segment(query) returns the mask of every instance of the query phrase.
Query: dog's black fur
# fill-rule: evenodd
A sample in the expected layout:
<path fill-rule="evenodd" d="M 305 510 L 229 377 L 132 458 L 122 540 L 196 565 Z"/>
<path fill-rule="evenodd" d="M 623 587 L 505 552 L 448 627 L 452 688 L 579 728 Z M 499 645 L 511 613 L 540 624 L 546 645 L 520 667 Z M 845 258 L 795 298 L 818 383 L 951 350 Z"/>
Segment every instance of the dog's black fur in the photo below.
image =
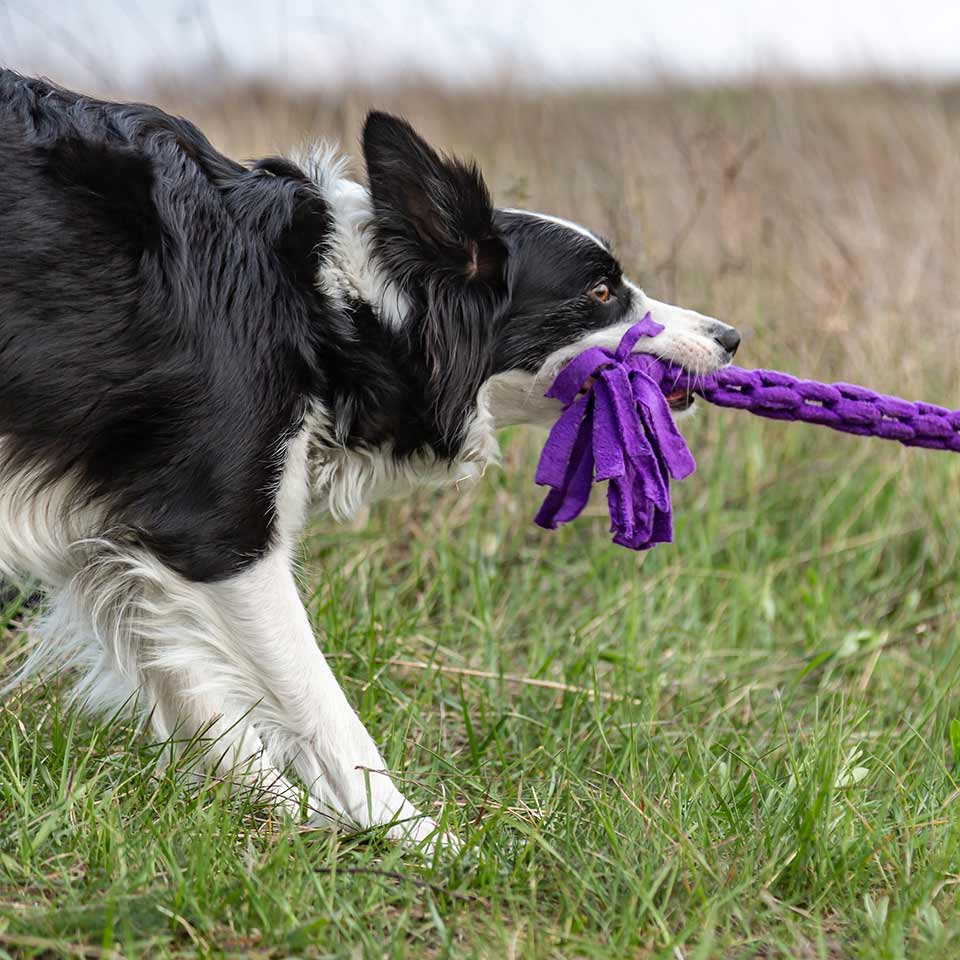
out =
<path fill-rule="evenodd" d="M 247 169 L 220 154 L 193 125 L 150 106 L 103 103 L 6 72 L 0 75 L 0 287 L 0 434 L 12 439 L 5 469 L 37 466 L 45 482 L 78 471 L 84 496 L 109 503 L 116 523 L 191 580 L 221 579 L 267 549 L 271 530 L 270 496 L 278 480 L 281 443 L 299 424 L 309 397 L 322 398 L 351 428 L 345 442 L 379 443 L 390 437 L 399 457 L 425 447 L 450 456 L 457 441 L 455 415 L 429 416 L 449 408 L 433 390 L 416 332 L 435 352 L 448 337 L 445 316 L 434 309 L 428 325 L 396 335 L 376 322 L 368 305 L 356 303 L 349 318 L 318 291 L 316 276 L 329 226 L 325 204 L 296 165 L 271 158 Z M 391 131 L 390 119 L 373 117 L 367 134 L 375 164 Z M 383 243 L 388 246 L 405 226 L 384 200 Z M 473 218 L 489 217 L 489 200 L 482 189 Z M 417 267 L 415 248 L 404 263 L 391 257 L 399 271 Z M 462 392 L 467 382 L 458 376 L 448 387 Z"/>
<path fill-rule="evenodd" d="M 271 532 L 270 495 L 279 477 L 278 443 L 299 423 L 305 395 L 325 389 L 320 358 L 341 350 L 350 333 L 312 283 L 311 261 L 321 253 L 328 217 L 323 203 L 297 178 L 247 169 L 219 154 L 193 125 L 148 106 L 104 104 L 5 71 L 0 78 L 0 434 L 7 438 L 4 469 L 36 468 L 45 483 L 72 472 L 83 496 L 109 504 L 113 522 L 192 580 L 222 578 L 267 549 Z"/>
<path fill-rule="evenodd" d="M 625 330 L 651 310 L 663 331 L 639 346 L 700 371 L 727 363 L 738 341 L 735 330 L 710 318 L 652 300 L 624 277 L 607 244 L 577 224 L 526 211 L 495 210 L 477 167 L 438 155 L 402 119 L 371 112 L 362 135 L 370 192 L 342 175 L 336 160 L 268 158 L 245 167 L 221 155 L 192 124 L 147 105 L 105 103 L 0 69 L 0 572 L 27 583 L 39 581 L 50 596 L 39 644 L 17 676 L 64 666 L 79 668 L 79 692 L 95 709 L 115 709 L 137 694 L 159 737 L 225 737 L 209 760 L 213 769 L 238 763 L 243 783 L 268 783 L 290 801 L 289 763 L 325 813 L 361 827 L 389 824 L 389 835 L 421 842 L 437 829 L 383 776 L 384 761 L 343 694 L 316 644 L 294 580 L 294 550 L 311 497 L 342 516 L 371 500 L 428 481 L 477 476 L 496 456 L 495 429 L 508 424 L 550 424 L 560 411 L 542 390 L 568 357 L 591 345 L 616 346 Z"/>
<path fill-rule="evenodd" d="M 538 224 L 494 209 L 477 168 L 439 157 L 402 120 L 374 113 L 364 129 L 364 147 L 376 215 L 377 247 L 385 265 L 411 299 L 415 321 L 397 332 L 376 321 L 369 304 L 355 303 L 347 311 L 326 299 L 315 282 L 330 226 L 327 206 L 298 166 L 272 158 L 247 168 L 220 154 L 194 125 L 147 105 L 104 103 L 4 70 L 0 77 L 0 434 L 7 438 L 5 470 L 33 467 L 46 482 L 69 473 L 78 478 L 78 494 L 109 505 L 115 529 L 147 546 L 178 572 L 197 581 L 224 578 L 268 549 L 272 528 L 271 492 L 278 480 L 280 445 L 300 423 L 309 398 L 320 398 L 336 415 L 345 445 L 391 443 L 398 458 L 428 449 L 440 457 L 456 456 L 466 415 L 484 378 L 508 368 L 535 369 L 549 350 L 615 318 L 611 306 L 585 302 L 581 292 L 595 276 L 619 283 L 619 265 L 600 246 L 536 245 L 523 242 Z"/>

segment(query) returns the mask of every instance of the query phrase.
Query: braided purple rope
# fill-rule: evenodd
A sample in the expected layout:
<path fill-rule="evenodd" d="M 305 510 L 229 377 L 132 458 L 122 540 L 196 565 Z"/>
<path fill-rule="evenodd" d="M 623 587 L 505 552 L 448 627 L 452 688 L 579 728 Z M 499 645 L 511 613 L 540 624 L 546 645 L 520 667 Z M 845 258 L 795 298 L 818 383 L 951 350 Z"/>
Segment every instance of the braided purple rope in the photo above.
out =
<path fill-rule="evenodd" d="M 545 395 L 562 401 L 565 409 L 551 431 L 538 463 L 536 483 L 551 487 L 534 521 L 551 530 L 578 517 L 588 502 L 593 482 L 608 481 L 608 505 L 614 542 L 639 551 L 673 539 L 670 479 L 682 480 L 695 470 L 695 462 L 673 421 L 666 395 L 678 392 L 695 393 L 714 404 L 744 410 L 771 419 L 809 422 L 852 434 L 895 440 L 905 445 L 960 452 L 960 411 L 875 393 L 863 387 L 845 383 L 827 384 L 799 379 L 781 372 L 728 367 L 706 376 L 695 376 L 668 362 L 632 351 L 641 336 L 654 336 L 664 330 L 647 315 L 626 333 L 615 351 L 593 347 L 568 362 Z"/>

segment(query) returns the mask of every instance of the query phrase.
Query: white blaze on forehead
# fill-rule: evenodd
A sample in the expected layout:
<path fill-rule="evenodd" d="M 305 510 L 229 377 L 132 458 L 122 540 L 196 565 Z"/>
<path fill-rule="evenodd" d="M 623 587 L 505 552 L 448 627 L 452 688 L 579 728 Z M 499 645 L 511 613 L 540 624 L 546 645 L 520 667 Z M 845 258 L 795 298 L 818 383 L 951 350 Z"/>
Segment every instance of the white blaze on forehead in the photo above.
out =
<path fill-rule="evenodd" d="M 596 235 L 586 228 L 574 222 L 558 217 L 542 213 L 513 208 L 504 208 L 503 213 L 527 216 L 545 222 L 551 223 L 568 229 L 590 240 L 606 251 L 607 247 Z"/>

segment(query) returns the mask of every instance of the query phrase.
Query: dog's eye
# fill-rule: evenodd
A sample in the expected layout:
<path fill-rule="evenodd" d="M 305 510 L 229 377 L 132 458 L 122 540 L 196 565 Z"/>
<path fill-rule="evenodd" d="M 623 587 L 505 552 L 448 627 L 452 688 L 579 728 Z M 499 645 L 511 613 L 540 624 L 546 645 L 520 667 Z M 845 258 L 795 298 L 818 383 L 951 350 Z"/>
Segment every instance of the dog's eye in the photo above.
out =
<path fill-rule="evenodd" d="M 601 303 L 605 303 L 609 301 L 613 295 L 608 285 L 604 283 L 600 283 L 591 288 L 590 295 Z"/>

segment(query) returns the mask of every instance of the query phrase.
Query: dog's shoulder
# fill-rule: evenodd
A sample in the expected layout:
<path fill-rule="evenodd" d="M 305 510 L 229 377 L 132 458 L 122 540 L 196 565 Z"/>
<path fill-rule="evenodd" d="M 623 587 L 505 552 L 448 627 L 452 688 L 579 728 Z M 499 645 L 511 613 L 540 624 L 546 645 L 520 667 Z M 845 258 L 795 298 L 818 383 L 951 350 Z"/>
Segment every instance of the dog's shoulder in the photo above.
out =
<path fill-rule="evenodd" d="M 249 168 L 222 155 L 194 125 L 150 105 L 113 103 L 80 96 L 47 83 L 0 71 L 0 435 L 6 435 L 7 470 L 28 466 L 47 481 L 70 475 L 78 492 L 106 505 L 112 521 L 133 530 L 175 569 L 195 579 L 217 579 L 264 552 L 272 536 L 274 505 L 285 445 L 323 371 L 317 359 L 336 338 L 338 314 L 315 284 L 330 219 L 324 200 L 293 164 L 271 160 Z"/>

